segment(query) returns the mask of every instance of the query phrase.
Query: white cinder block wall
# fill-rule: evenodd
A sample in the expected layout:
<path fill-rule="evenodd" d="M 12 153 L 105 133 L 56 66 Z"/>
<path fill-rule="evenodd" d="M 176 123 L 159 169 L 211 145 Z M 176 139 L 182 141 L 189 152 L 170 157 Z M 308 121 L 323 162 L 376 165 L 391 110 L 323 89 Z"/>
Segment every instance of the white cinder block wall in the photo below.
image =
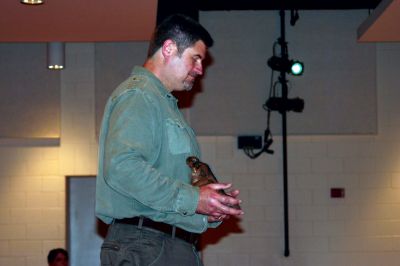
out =
<path fill-rule="evenodd" d="M 30 141 L 2 140 L 0 146 L 0 266 L 32 266 L 47 265 L 47 254 L 50 249 L 58 247 L 66 247 L 66 176 L 73 175 L 91 175 L 96 174 L 97 154 L 97 141 L 95 136 L 94 103 L 94 44 L 68 44 L 66 49 L 67 67 L 61 74 L 61 141 L 60 146 L 47 146 L 46 142 Z"/>
<path fill-rule="evenodd" d="M 400 96 L 397 62 L 400 58 L 400 46 L 396 44 L 382 44 L 377 46 L 377 68 L 378 132 L 377 136 L 306 136 L 289 138 L 289 175 L 290 257 L 284 257 L 283 231 L 282 150 L 280 139 L 274 142 L 275 154 L 263 156 L 255 160 L 248 159 L 241 151 L 236 149 L 236 137 L 200 137 L 204 158 L 210 162 L 221 179 L 234 183 L 242 190 L 243 206 L 246 213 L 239 225 L 243 232 L 239 233 L 230 233 L 217 243 L 208 244 L 204 252 L 205 265 L 231 265 L 326 266 L 349 266 L 400 265 L 400 133 L 400 106 L 397 102 Z M 331 187 L 343 187 L 346 191 L 345 199 L 330 199 L 330 191 Z M 206 235 L 211 238 L 211 231 Z"/>
<path fill-rule="evenodd" d="M 242 152 L 236 149 L 236 137 L 199 137 L 205 161 L 209 162 L 222 181 L 233 181 L 242 192 L 243 208 L 246 212 L 243 221 L 227 223 L 218 230 L 209 231 L 206 235 L 208 240 L 203 253 L 206 266 L 250 265 L 255 266 L 267 265 L 276 266 L 398 266 L 400 259 L 400 119 L 400 106 L 397 102 L 400 96 L 398 75 L 400 56 L 400 46 L 395 44 L 377 45 L 377 85 L 379 134 L 375 136 L 309 136 L 289 138 L 290 258 L 283 257 L 283 227 L 281 147 L 279 137 L 275 137 L 274 147 L 275 155 L 265 155 L 255 160 L 248 159 Z M 96 161 L 97 147 L 94 126 L 94 44 L 67 44 L 67 67 L 62 73 L 62 126 L 61 145 L 56 147 L 43 144 L 1 141 L 0 149 L 0 266 L 37 266 L 46 264 L 46 256 L 49 249 L 66 245 L 65 220 L 65 175 L 96 175 Z M 347 190 L 345 199 L 329 199 L 330 187 L 343 187 Z"/>

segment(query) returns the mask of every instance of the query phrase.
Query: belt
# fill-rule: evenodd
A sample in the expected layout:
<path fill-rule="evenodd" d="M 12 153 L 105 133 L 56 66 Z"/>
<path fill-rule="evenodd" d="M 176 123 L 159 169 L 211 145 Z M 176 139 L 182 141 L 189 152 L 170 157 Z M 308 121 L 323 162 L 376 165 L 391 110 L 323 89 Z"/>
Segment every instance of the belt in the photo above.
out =
<path fill-rule="evenodd" d="M 160 222 L 156 222 L 150 219 L 143 217 L 132 217 L 134 218 L 115 219 L 113 223 L 125 224 L 129 224 L 141 227 L 141 226 L 153 229 L 162 232 L 166 234 L 171 235 L 172 238 L 176 237 L 187 242 L 191 244 L 196 244 L 197 240 L 198 240 L 199 234 L 189 232 L 175 226 Z"/>

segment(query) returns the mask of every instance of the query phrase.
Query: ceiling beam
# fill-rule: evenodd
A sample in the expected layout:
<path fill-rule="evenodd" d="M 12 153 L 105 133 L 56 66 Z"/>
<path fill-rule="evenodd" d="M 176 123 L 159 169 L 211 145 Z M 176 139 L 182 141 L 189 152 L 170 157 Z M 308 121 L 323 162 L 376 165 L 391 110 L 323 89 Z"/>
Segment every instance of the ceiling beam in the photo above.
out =
<path fill-rule="evenodd" d="M 361 42 L 400 42 L 400 0 L 383 0 L 378 6 L 371 14 L 359 27 L 357 31 L 358 41 Z"/>

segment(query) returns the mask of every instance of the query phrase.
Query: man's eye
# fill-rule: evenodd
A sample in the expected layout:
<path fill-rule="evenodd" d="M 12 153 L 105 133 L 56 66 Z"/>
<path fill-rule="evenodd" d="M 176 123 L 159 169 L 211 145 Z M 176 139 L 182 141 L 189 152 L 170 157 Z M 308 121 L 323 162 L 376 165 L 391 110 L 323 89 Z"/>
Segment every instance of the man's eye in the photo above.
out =
<path fill-rule="evenodd" d="M 197 63 L 201 63 L 201 59 L 199 57 L 195 57 L 191 59 L 194 61 L 192 62 Z"/>

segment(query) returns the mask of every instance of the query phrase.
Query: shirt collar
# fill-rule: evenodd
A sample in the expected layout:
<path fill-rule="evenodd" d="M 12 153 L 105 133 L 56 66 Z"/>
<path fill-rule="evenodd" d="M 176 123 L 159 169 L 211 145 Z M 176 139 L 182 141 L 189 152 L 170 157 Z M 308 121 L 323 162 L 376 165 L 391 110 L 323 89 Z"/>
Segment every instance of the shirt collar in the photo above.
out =
<path fill-rule="evenodd" d="M 155 86 L 153 86 L 160 95 L 165 98 L 170 99 L 177 101 L 176 97 L 169 91 L 168 91 L 158 78 L 151 72 L 145 68 L 141 66 L 135 66 L 132 71 L 131 76 L 137 75 L 146 77 L 149 81 L 153 83 Z"/>

